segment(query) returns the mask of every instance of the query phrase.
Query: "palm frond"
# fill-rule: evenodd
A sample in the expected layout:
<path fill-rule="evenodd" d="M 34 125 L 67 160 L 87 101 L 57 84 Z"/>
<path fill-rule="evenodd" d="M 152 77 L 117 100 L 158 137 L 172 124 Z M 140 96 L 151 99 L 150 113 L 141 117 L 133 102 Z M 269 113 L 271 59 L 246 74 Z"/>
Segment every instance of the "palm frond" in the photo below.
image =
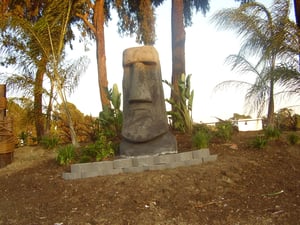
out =
<path fill-rule="evenodd" d="M 245 57 L 239 54 L 237 55 L 232 54 L 227 57 L 226 56 L 225 62 L 226 64 L 231 65 L 231 70 L 235 70 L 241 74 L 250 73 L 259 74 L 259 71 L 257 70 L 257 66 L 253 66 Z"/>
<path fill-rule="evenodd" d="M 67 65 L 62 65 L 62 66 L 59 73 L 60 73 L 61 76 L 64 77 L 63 82 L 64 84 L 63 85 L 66 90 L 69 94 L 73 93 L 79 83 L 81 75 L 85 72 L 90 62 L 89 58 L 87 56 L 83 56 L 79 58 L 78 59 L 70 61 Z"/>
<path fill-rule="evenodd" d="M 246 90 L 250 88 L 252 84 L 248 82 L 244 81 L 234 80 L 226 80 L 228 81 L 224 81 L 218 84 L 214 87 L 213 92 L 221 91 L 225 91 L 234 88 L 242 90 Z"/>

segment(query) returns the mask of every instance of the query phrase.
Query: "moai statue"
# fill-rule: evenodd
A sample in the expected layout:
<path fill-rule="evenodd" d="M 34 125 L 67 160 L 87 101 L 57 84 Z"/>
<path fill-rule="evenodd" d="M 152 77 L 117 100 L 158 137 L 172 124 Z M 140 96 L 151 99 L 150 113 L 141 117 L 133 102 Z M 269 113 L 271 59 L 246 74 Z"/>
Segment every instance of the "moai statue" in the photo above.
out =
<path fill-rule="evenodd" d="M 158 154 L 173 153 L 177 153 L 177 143 L 173 134 L 169 131 L 162 82 L 160 63 L 158 54 L 155 48 L 151 46 L 144 46 L 126 49 L 123 53 L 123 66 L 124 70 L 123 81 L 123 121 L 122 134 L 123 138 L 120 144 L 120 152 L 121 156 L 157 155 Z"/>

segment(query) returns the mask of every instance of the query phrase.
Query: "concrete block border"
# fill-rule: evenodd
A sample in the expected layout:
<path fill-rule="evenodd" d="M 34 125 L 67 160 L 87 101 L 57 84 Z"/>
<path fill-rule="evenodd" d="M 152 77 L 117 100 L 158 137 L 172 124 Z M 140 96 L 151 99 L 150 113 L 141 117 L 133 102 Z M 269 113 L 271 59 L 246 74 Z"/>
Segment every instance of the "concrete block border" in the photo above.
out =
<path fill-rule="evenodd" d="M 86 178 L 99 176 L 112 175 L 124 173 L 136 173 L 153 170 L 159 170 L 170 169 L 179 167 L 197 165 L 202 163 L 215 161 L 217 159 L 217 155 L 210 155 L 209 149 L 201 149 L 199 150 L 179 153 L 159 155 L 149 156 L 145 156 L 129 157 L 118 159 L 111 161 L 107 161 L 87 163 L 73 164 L 71 166 L 71 172 L 64 172 L 62 175 L 63 179 L 70 180 Z"/>

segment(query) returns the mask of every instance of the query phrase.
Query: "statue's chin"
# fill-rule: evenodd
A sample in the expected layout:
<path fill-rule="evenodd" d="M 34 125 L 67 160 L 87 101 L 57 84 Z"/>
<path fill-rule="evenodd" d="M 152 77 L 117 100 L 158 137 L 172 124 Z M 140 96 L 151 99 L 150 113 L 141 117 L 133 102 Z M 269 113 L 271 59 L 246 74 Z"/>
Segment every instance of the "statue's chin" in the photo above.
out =
<path fill-rule="evenodd" d="M 138 120 L 132 121 L 132 120 L 125 123 L 123 128 L 122 135 L 127 141 L 134 142 L 145 142 L 150 141 L 162 135 L 168 131 L 167 126 L 166 127 L 164 121 L 153 121 L 150 119 L 145 118 L 142 120 Z"/>

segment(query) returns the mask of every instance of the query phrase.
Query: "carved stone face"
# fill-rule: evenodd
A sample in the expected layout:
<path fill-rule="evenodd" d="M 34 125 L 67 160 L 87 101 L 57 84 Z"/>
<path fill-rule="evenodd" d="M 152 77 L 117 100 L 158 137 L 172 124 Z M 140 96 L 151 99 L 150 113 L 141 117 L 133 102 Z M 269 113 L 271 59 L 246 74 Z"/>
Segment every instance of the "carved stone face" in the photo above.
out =
<path fill-rule="evenodd" d="M 124 119 L 122 132 L 122 136 L 127 140 L 131 142 L 146 142 L 152 140 L 168 131 L 168 128 L 164 98 L 160 66 L 158 54 L 154 47 L 150 46 L 146 46 L 142 47 L 130 48 L 124 51 L 123 56 L 123 65 L 124 69 L 123 84 L 123 111 Z"/>

